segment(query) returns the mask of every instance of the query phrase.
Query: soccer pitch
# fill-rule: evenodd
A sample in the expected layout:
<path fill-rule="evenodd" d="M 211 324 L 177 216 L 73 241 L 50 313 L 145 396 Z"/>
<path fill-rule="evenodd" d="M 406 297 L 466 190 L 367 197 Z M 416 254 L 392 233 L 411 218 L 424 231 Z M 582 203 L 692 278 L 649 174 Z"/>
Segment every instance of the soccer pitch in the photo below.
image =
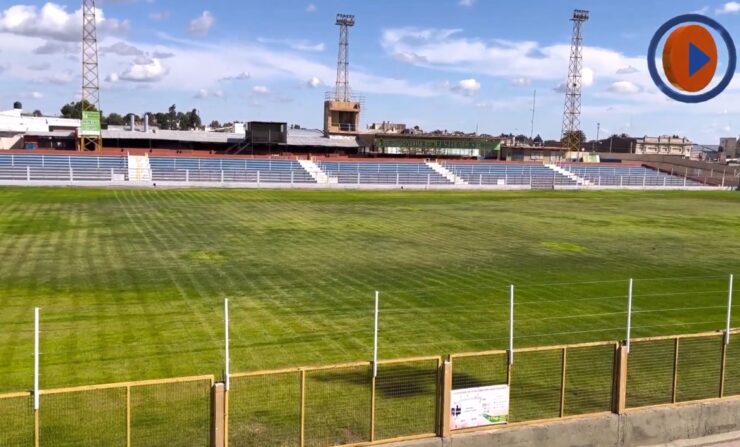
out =
<path fill-rule="evenodd" d="M 264 190 L 46 189 L 0 188 L 0 392 L 30 389 L 32 382 L 33 306 L 41 306 L 41 388 L 203 374 L 221 374 L 223 361 L 223 298 L 230 298 L 232 372 L 371 359 L 374 290 L 381 291 L 380 358 L 505 348 L 507 344 L 508 285 L 516 284 L 516 346 L 526 346 L 622 339 L 625 333 L 627 278 L 635 278 L 634 337 L 724 329 L 729 273 L 740 274 L 740 195 L 722 192 L 396 192 Z"/>

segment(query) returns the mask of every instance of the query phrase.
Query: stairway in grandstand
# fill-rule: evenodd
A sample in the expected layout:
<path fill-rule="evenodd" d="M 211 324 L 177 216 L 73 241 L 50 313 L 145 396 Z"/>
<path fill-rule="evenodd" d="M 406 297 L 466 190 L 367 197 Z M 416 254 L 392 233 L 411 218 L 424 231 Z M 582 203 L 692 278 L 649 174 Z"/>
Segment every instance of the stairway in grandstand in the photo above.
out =
<path fill-rule="evenodd" d="M 427 162 L 426 165 L 444 177 L 449 181 L 454 184 L 463 185 L 468 183 L 454 173 L 443 166 L 435 162 Z"/>
<path fill-rule="evenodd" d="M 128 165 L 129 181 L 148 182 L 152 181 L 152 171 L 149 160 L 149 156 L 140 156 L 128 154 Z"/>
<path fill-rule="evenodd" d="M 588 180 L 583 178 L 572 172 L 553 164 L 545 164 L 545 166 L 554 171 L 560 174 L 577 182 L 578 185 L 590 186 L 593 184 Z"/>
<path fill-rule="evenodd" d="M 492 185 L 522 187 L 530 187 L 540 189 L 550 189 L 556 186 L 577 186 L 576 181 L 539 163 L 512 163 L 490 162 L 446 162 L 444 167 L 469 184 L 473 185 L 488 186 Z"/>
<path fill-rule="evenodd" d="M 321 169 L 316 163 L 311 160 L 299 160 L 298 162 L 303 168 L 307 172 L 311 175 L 314 180 L 319 184 L 334 184 L 338 183 L 338 178 L 330 176 Z"/>

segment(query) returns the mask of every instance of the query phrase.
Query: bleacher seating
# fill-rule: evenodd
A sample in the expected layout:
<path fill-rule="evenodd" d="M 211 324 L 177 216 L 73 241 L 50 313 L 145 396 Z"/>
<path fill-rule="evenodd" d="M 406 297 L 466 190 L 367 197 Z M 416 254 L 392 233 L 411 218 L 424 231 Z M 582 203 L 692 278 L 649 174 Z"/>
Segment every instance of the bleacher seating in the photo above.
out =
<path fill-rule="evenodd" d="M 152 169 L 152 181 L 161 181 L 222 182 L 267 183 L 316 183 L 315 179 L 296 161 L 290 160 L 254 159 L 168 157 L 150 157 L 149 162 Z"/>
<path fill-rule="evenodd" d="M 649 187 L 681 187 L 685 186 L 689 187 L 704 186 L 703 184 L 683 177 L 676 176 L 639 166 L 606 166 L 602 165 L 598 166 L 582 165 L 563 165 L 562 168 L 579 176 L 587 180 L 596 186 L 636 186 L 640 187 L 644 186 Z"/>
<path fill-rule="evenodd" d="M 556 172 L 544 165 L 531 163 L 526 164 L 490 163 L 452 163 L 444 163 L 445 168 L 472 185 L 531 185 L 536 188 L 546 188 L 554 185 L 567 185 L 576 186 L 577 182 Z"/>
<path fill-rule="evenodd" d="M 70 155 L 0 154 L 0 180 L 67 181 L 71 179 L 78 181 L 111 181 L 116 174 L 126 178 L 127 172 L 127 156 L 94 156 Z"/>
<path fill-rule="evenodd" d="M 364 162 L 317 162 L 320 168 L 331 177 L 337 178 L 339 184 L 388 184 L 411 185 L 435 185 L 452 184 L 449 180 L 425 164 L 421 163 Z"/>

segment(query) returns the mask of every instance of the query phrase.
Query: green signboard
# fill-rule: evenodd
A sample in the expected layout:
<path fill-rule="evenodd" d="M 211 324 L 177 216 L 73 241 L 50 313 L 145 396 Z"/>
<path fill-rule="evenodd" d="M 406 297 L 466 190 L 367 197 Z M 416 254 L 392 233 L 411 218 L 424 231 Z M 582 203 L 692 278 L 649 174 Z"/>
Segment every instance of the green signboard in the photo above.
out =
<path fill-rule="evenodd" d="M 101 134 L 101 115 L 99 111 L 82 111 L 82 117 L 80 131 L 80 136 L 95 136 L 99 137 Z"/>

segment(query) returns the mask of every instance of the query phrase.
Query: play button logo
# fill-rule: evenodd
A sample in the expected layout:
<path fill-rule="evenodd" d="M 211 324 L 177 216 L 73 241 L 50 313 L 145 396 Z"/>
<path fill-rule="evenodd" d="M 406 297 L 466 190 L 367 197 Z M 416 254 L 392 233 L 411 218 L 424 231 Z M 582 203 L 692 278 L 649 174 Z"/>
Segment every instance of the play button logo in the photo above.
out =
<path fill-rule="evenodd" d="M 689 76 L 692 77 L 713 59 L 691 42 L 689 44 Z"/>
<path fill-rule="evenodd" d="M 647 62 L 650 77 L 663 94 L 674 100 L 686 103 L 698 103 L 708 101 L 722 93 L 729 85 L 734 75 L 737 64 L 736 49 L 733 39 L 727 30 L 715 19 L 699 14 L 685 14 L 673 18 L 661 25 L 652 38 L 648 47 Z M 718 60 L 722 56 L 723 73 L 721 77 L 717 75 Z M 718 53 L 718 43 L 723 45 L 727 52 Z M 663 75 L 659 71 L 659 62 L 662 62 Z"/>
<path fill-rule="evenodd" d="M 706 27 L 696 24 L 690 24 L 679 27 L 672 31 L 666 41 L 663 51 L 663 66 L 667 78 L 674 87 L 687 92 L 697 92 L 706 88 L 713 80 L 717 67 L 717 48 L 714 38 Z"/>

